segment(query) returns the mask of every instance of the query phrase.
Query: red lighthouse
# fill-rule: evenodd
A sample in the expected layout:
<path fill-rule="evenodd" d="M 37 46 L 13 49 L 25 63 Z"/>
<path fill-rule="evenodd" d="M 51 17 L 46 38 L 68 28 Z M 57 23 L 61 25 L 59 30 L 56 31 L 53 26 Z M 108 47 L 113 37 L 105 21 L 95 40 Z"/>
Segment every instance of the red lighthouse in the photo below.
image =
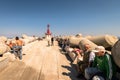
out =
<path fill-rule="evenodd" d="M 51 33 L 49 28 L 50 26 L 48 23 L 47 28 L 47 33 L 46 31 L 45 35 L 51 35 L 53 33 Z"/>

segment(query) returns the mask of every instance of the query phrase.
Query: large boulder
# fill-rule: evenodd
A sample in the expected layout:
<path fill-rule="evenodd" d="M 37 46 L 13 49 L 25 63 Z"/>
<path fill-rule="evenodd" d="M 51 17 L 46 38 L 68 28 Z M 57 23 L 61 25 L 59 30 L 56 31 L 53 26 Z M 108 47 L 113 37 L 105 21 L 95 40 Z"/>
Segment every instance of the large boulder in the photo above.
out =
<path fill-rule="evenodd" d="M 69 38 L 69 43 L 71 47 L 79 47 L 79 42 L 84 38 L 82 37 L 76 37 L 74 36 Z"/>
<path fill-rule="evenodd" d="M 103 46 L 106 48 L 112 47 L 118 39 L 116 36 L 110 35 L 101 35 L 103 36 L 98 36 L 88 37 L 88 39 L 98 45 Z"/>
<path fill-rule="evenodd" d="M 83 50 L 85 50 L 85 47 L 83 47 L 87 44 L 91 45 L 90 46 L 90 50 L 96 49 L 95 48 L 97 45 L 91 41 L 85 38 L 84 38 L 80 40 L 82 41 L 79 42 L 79 48 Z"/>
<path fill-rule="evenodd" d="M 116 64 L 120 67 L 120 40 L 118 40 L 114 45 L 112 48 L 112 49 L 111 53 L 114 60 Z"/>
<path fill-rule="evenodd" d="M 5 45 L 7 44 L 1 43 L 0 44 L 0 55 L 2 55 L 8 51 L 10 50 L 9 46 Z"/>
<path fill-rule="evenodd" d="M 24 39 L 29 37 L 25 34 L 22 34 L 22 38 Z"/>
<path fill-rule="evenodd" d="M 7 41 L 7 37 L 3 36 L 1 36 L 0 39 L 0 43 L 5 43 Z"/>
<path fill-rule="evenodd" d="M 22 40 L 23 40 L 25 44 L 27 44 L 36 40 L 36 37 L 34 36 L 30 37 L 32 36 L 27 36 L 26 34 L 22 34 Z"/>

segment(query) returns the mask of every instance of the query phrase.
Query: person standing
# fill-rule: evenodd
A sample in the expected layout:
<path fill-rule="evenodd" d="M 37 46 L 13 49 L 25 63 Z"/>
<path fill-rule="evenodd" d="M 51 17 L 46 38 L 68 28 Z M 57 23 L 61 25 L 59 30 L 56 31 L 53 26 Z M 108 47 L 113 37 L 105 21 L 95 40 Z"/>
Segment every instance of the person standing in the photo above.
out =
<path fill-rule="evenodd" d="M 52 37 L 51 40 L 51 46 L 55 45 L 54 44 L 54 37 Z"/>
<path fill-rule="evenodd" d="M 22 47 L 24 44 L 22 40 L 20 40 L 18 36 L 15 38 L 15 46 L 13 48 L 14 52 L 17 53 L 16 59 L 17 57 L 18 56 L 21 61 L 22 59 Z"/>

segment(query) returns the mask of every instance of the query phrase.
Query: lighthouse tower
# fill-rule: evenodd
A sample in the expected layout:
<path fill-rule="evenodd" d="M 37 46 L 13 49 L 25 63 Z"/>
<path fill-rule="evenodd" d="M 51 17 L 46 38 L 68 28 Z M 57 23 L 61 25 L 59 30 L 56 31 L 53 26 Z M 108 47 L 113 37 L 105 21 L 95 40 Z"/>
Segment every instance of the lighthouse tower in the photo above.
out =
<path fill-rule="evenodd" d="M 51 36 L 51 33 L 49 28 L 50 26 L 48 23 L 47 28 L 47 32 L 45 33 L 46 37 L 47 35 Z"/>
<path fill-rule="evenodd" d="M 51 39 L 51 34 L 52 34 L 50 30 L 50 25 L 48 23 L 47 28 L 47 32 L 45 34 L 45 38 L 47 39 Z"/>

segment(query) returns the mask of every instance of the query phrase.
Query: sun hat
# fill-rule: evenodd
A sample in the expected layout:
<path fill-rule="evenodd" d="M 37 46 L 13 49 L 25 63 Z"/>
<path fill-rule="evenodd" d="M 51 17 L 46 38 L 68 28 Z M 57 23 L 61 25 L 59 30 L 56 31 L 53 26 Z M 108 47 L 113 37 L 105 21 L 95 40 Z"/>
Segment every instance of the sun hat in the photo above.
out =
<path fill-rule="evenodd" d="M 97 46 L 97 48 L 96 46 L 94 50 L 91 51 L 96 52 L 102 51 L 105 52 L 105 48 L 102 46 Z"/>

